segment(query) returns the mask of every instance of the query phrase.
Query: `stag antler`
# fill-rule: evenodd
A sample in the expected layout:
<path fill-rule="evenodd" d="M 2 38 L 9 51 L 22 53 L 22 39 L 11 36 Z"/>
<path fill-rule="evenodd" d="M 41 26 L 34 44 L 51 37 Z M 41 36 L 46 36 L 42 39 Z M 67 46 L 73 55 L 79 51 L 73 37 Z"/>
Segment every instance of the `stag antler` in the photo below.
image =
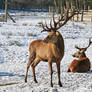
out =
<path fill-rule="evenodd" d="M 71 15 L 69 15 L 69 9 L 66 9 L 64 14 L 63 15 L 59 17 L 57 23 L 55 20 L 54 15 L 54 13 L 52 17 L 53 19 L 54 28 L 52 25 L 52 19 L 50 22 L 50 28 L 48 27 L 46 23 L 45 22 L 45 26 L 44 27 L 43 22 L 42 24 L 43 30 L 41 32 L 47 31 L 48 32 L 52 31 L 50 30 L 54 31 L 58 30 L 58 29 L 66 24 L 76 13 L 75 14 L 75 9 L 73 9 Z"/>
<path fill-rule="evenodd" d="M 92 42 L 90 37 L 89 39 L 89 43 L 87 47 L 83 48 L 81 48 L 77 46 L 75 46 L 75 48 L 80 50 L 84 49 L 87 50 L 90 46 Z"/>
<path fill-rule="evenodd" d="M 83 49 L 85 49 L 89 48 L 92 42 L 90 37 L 89 39 L 89 43 L 88 46 Z"/>
<path fill-rule="evenodd" d="M 49 29 L 46 23 L 45 24 L 46 26 L 43 25 L 43 22 L 42 25 L 43 30 L 40 32 L 46 31 L 50 31 L 50 27 Z"/>
<path fill-rule="evenodd" d="M 76 14 L 74 8 L 70 16 L 69 16 L 69 10 L 66 10 L 65 14 L 63 16 L 61 16 L 60 20 L 56 23 L 60 25 L 55 29 L 58 30 L 60 27 L 64 26 Z M 62 20 L 63 22 L 61 22 Z M 60 23 L 61 22 L 61 23 Z"/>

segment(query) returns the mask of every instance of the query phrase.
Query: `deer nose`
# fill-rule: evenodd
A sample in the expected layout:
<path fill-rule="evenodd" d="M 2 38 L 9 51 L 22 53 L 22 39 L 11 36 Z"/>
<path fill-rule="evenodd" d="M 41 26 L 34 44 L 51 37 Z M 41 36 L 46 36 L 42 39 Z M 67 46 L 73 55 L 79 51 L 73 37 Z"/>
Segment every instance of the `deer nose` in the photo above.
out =
<path fill-rule="evenodd" d="M 75 57 L 74 53 L 72 56 Z"/>

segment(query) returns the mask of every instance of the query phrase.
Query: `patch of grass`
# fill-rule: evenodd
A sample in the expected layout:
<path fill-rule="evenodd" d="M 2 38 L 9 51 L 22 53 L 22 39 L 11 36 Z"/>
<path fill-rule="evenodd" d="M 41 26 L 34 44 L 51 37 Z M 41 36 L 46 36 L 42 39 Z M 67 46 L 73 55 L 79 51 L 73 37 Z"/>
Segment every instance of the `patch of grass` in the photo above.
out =
<path fill-rule="evenodd" d="M 25 26 L 29 25 L 26 23 L 21 24 L 24 26 Z"/>
<path fill-rule="evenodd" d="M 0 43 L 0 48 L 2 45 L 2 43 Z"/>
<path fill-rule="evenodd" d="M 9 47 L 10 46 L 14 45 L 21 46 L 23 45 L 18 41 L 10 41 L 9 43 Z"/>
<path fill-rule="evenodd" d="M 19 15 L 21 16 L 30 16 L 30 15 L 22 13 L 22 14 Z"/>
<path fill-rule="evenodd" d="M 4 51 L 9 51 L 8 48 L 4 47 L 6 48 L 3 48 Z"/>
<path fill-rule="evenodd" d="M 15 26 L 20 26 L 16 23 L 12 24 Z"/>
<path fill-rule="evenodd" d="M 73 39 L 77 38 L 72 36 L 70 37 L 65 37 L 65 39 Z"/>
<path fill-rule="evenodd" d="M 84 29 L 84 27 L 80 26 L 79 29 Z"/>
<path fill-rule="evenodd" d="M 4 22 L 4 18 L 0 18 L 0 22 Z"/>
<path fill-rule="evenodd" d="M 32 26 L 32 24 L 29 24 L 29 26 Z"/>
<path fill-rule="evenodd" d="M 1 32 L 1 35 L 8 36 L 12 36 L 13 35 L 11 31 L 7 31 L 9 32 Z"/>
<path fill-rule="evenodd" d="M 42 26 L 42 22 L 38 22 L 38 25 L 41 26 Z"/>
<path fill-rule="evenodd" d="M 32 16 L 37 16 L 37 13 L 33 13 L 33 14 L 30 15 Z"/>
<path fill-rule="evenodd" d="M 21 36 L 25 36 L 25 34 L 23 33 L 18 32 L 18 35 Z"/>
<path fill-rule="evenodd" d="M 9 31 L 7 35 L 10 36 L 12 36 L 13 35 L 11 31 Z"/>
<path fill-rule="evenodd" d="M 38 36 L 35 34 L 31 33 L 27 33 L 27 36 Z"/>

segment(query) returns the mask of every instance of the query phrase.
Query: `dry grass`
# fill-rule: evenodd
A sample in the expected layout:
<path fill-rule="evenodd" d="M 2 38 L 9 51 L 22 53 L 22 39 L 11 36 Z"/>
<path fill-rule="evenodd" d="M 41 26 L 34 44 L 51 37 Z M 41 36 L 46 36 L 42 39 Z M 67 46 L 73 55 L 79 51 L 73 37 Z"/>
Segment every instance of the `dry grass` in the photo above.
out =
<path fill-rule="evenodd" d="M 2 35 L 7 36 L 12 36 L 13 35 L 11 31 L 6 32 L 8 33 L 4 32 L 1 32 Z"/>
<path fill-rule="evenodd" d="M 27 33 L 27 36 L 30 36 L 28 37 L 33 36 L 38 36 L 35 34 L 31 33 Z"/>
<path fill-rule="evenodd" d="M 24 26 L 25 26 L 29 25 L 26 23 L 21 24 Z"/>
<path fill-rule="evenodd" d="M 4 22 L 4 18 L 0 18 L 0 22 Z"/>
<path fill-rule="evenodd" d="M 9 43 L 9 47 L 10 46 L 14 45 L 21 46 L 23 45 L 18 41 L 10 41 Z"/>

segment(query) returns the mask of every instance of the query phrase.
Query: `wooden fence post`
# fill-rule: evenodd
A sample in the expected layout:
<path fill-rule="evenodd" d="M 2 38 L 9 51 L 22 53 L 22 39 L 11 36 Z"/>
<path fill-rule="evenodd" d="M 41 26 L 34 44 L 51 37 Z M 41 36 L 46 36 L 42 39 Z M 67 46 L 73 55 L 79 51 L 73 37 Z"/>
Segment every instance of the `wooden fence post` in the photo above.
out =
<path fill-rule="evenodd" d="M 92 14 L 91 16 L 91 23 L 92 21 Z"/>
<path fill-rule="evenodd" d="M 49 5 L 49 17 L 51 12 L 51 7 Z"/>
<path fill-rule="evenodd" d="M 82 13 L 81 17 L 81 21 L 83 21 L 83 16 L 84 12 L 82 11 L 81 15 Z"/>
<path fill-rule="evenodd" d="M 5 0 L 5 17 L 4 21 L 7 22 L 7 17 L 9 16 L 10 19 L 15 23 L 16 23 L 14 19 L 12 18 L 8 12 L 8 0 Z"/>
<path fill-rule="evenodd" d="M 56 14 L 58 14 L 57 9 L 57 5 L 56 0 L 54 0 L 55 10 Z"/>
<path fill-rule="evenodd" d="M 79 14 L 77 12 L 77 23 L 79 20 Z"/>
<path fill-rule="evenodd" d="M 7 18 L 8 6 L 8 0 L 5 0 L 5 22 L 7 22 Z"/>

